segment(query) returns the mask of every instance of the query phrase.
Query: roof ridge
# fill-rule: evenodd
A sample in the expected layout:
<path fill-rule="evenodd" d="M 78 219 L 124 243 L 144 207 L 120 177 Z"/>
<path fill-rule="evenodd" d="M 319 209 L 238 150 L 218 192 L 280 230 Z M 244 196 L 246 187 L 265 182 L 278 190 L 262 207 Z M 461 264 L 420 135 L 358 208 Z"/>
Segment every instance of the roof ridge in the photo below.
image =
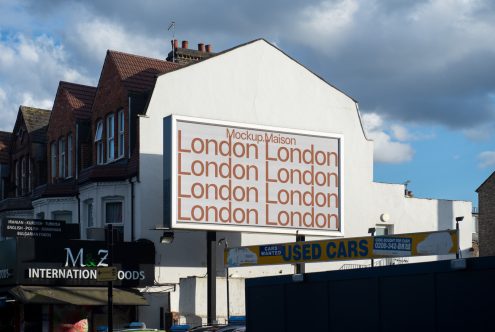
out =
<path fill-rule="evenodd" d="M 134 54 L 120 51 L 112 50 L 111 51 L 110 49 L 106 51 L 111 54 L 118 54 L 136 57 L 150 60 L 163 62 L 168 64 L 173 65 L 180 66 L 176 63 L 172 62 L 169 61 L 156 58 L 154 58 L 146 56 Z"/>

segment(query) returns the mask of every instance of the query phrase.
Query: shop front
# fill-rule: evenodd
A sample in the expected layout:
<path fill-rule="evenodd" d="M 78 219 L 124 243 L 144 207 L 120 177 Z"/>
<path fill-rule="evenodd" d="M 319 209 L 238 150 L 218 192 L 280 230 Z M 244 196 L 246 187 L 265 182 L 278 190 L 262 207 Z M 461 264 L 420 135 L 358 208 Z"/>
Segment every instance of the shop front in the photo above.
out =
<path fill-rule="evenodd" d="M 148 304 L 146 300 L 135 288 L 153 285 L 155 251 L 153 243 L 149 241 L 123 242 L 114 244 L 110 249 L 105 242 L 99 241 L 69 240 L 54 240 L 17 238 L 0 242 L 0 331 L 10 332 L 45 331 L 70 331 L 74 323 L 87 319 L 90 331 L 95 331 L 98 326 L 107 325 L 108 291 L 109 281 L 99 281 L 99 268 L 111 266 L 116 267 L 115 281 L 112 281 L 113 313 L 113 324 L 116 329 L 138 319 L 136 306 Z"/>

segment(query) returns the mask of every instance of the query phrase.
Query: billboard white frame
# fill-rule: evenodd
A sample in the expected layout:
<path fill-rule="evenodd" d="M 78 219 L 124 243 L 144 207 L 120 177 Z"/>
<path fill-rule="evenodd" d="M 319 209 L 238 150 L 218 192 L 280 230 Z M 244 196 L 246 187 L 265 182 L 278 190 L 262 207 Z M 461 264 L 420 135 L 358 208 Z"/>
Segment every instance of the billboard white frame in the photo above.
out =
<path fill-rule="evenodd" d="M 256 125 L 226 121 L 208 119 L 177 115 L 171 115 L 163 118 L 163 141 L 164 151 L 163 155 L 164 195 L 164 227 L 171 229 L 196 230 L 225 231 L 284 234 L 305 235 L 319 235 L 336 237 L 340 237 L 344 236 L 345 219 L 344 218 L 344 169 L 343 164 L 344 160 L 343 135 L 339 134 L 332 134 L 306 130 L 284 128 L 260 125 Z M 178 184 L 177 185 L 178 174 L 178 146 L 177 132 L 178 130 L 177 122 L 186 122 L 201 125 L 216 126 L 246 130 L 253 130 L 270 132 L 282 134 L 286 133 L 300 136 L 336 139 L 338 147 L 338 209 L 339 224 L 340 228 L 337 230 L 326 230 L 299 228 L 268 226 L 235 225 L 192 222 L 177 222 Z"/>

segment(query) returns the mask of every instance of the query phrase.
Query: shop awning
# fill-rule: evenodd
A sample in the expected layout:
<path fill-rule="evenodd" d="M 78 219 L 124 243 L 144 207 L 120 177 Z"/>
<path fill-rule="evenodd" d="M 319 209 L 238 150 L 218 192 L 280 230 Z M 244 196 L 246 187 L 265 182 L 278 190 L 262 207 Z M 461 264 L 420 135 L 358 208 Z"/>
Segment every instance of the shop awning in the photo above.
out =
<path fill-rule="evenodd" d="M 18 301 L 22 303 L 37 304 L 61 304 L 84 305 L 107 305 L 108 296 L 106 287 L 61 287 L 39 286 L 14 286 L 7 291 Z M 121 289 L 113 288 L 113 305 L 148 305 L 147 301 L 138 291 L 130 289 Z"/>

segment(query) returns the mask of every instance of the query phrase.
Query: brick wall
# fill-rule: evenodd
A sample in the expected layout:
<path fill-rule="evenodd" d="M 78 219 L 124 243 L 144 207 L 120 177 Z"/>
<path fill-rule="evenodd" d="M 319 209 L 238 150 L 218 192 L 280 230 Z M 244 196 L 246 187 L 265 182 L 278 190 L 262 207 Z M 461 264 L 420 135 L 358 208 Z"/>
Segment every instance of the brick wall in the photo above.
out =
<path fill-rule="evenodd" d="M 106 119 L 109 114 L 114 114 L 114 126 L 115 130 L 114 135 L 115 142 L 118 142 L 118 111 L 124 110 L 124 122 L 126 127 L 128 123 L 128 95 L 126 89 L 123 87 L 122 82 L 115 65 L 111 59 L 107 54 L 100 78 L 97 91 L 92 109 L 92 118 L 91 141 L 94 145 L 94 139 L 96 132 L 96 125 L 98 121 L 103 120 L 103 153 L 106 159 L 107 154 Z M 127 157 L 128 144 L 128 130 L 126 129 L 124 142 L 126 142 L 124 147 L 125 155 Z M 92 158 L 92 164 L 96 165 L 97 155 L 96 149 L 93 145 Z M 119 146 L 115 145 L 114 154 L 114 159 L 117 159 Z"/>
<path fill-rule="evenodd" d="M 479 214 L 478 224 L 479 242 L 479 252 L 480 256 L 495 256 L 495 173 L 493 173 L 478 190 Z"/>

